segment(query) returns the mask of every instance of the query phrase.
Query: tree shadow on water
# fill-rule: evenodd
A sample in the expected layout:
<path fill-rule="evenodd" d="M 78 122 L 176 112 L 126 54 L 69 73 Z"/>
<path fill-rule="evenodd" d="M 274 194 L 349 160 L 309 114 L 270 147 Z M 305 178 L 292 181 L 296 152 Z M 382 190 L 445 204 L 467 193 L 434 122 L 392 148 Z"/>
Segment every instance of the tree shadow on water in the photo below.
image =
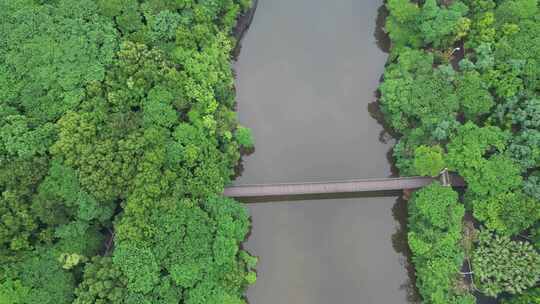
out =
<path fill-rule="evenodd" d="M 367 107 L 369 113 L 372 118 L 375 119 L 382 128 L 379 134 L 379 141 L 386 144 L 391 141 L 395 137 L 391 129 L 387 124 L 384 119 L 384 115 L 381 110 L 379 100 L 380 96 L 380 92 L 378 90 L 374 92 L 374 101 L 370 102 Z"/>
<path fill-rule="evenodd" d="M 237 61 L 241 51 L 242 47 L 242 41 L 244 37 L 249 29 L 252 23 L 258 4 L 258 0 L 252 0 L 252 4 L 250 9 L 245 12 L 241 13 L 237 20 L 236 24 L 232 31 L 232 36 L 236 39 L 236 44 L 234 48 L 231 52 L 233 61 Z"/>
<path fill-rule="evenodd" d="M 401 196 L 397 198 L 392 210 L 392 215 L 398 224 L 396 230 L 392 236 L 392 245 L 395 251 L 402 255 L 401 262 L 406 269 L 408 278 L 400 287 L 400 289 L 405 290 L 407 295 L 407 303 L 420 303 L 421 300 L 415 285 L 416 283 L 416 278 L 414 268 L 411 259 L 411 252 L 407 240 L 407 217 L 408 213 L 407 208 L 407 201 Z"/>
<path fill-rule="evenodd" d="M 395 132 L 388 123 L 385 118 L 380 103 L 381 93 L 378 88 L 373 93 L 373 99 L 369 104 L 368 102 L 367 108 L 368 112 L 373 119 L 376 120 L 381 127 L 381 130 L 379 134 L 379 141 L 386 144 L 387 143 L 394 139 L 399 138 L 399 133 Z M 379 84 L 383 82 L 384 76 L 385 75 L 381 75 L 379 79 Z"/>
<path fill-rule="evenodd" d="M 373 94 L 374 100 L 368 104 L 367 108 L 370 115 L 373 118 L 383 127 L 379 135 L 379 141 L 383 143 L 387 143 L 394 138 L 398 138 L 398 134 L 392 131 L 390 127 L 386 122 L 380 107 L 380 91 L 377 89 Z M 384 4 L 378 8 L 377 13 L 376 25 L 374 35 L 376 43 L 380 50 L 386 53 L 389 53 L 391 45 L 390 38 L 384 30 L 386 19 L 389 13 Z M 382 83 L 383 79 L 383 75 L 381 75 L 379 79 L 379 83 Z"/>
<path fill-rule="evenodd" d="M 244 169 L 244 158 L 254 153 L 255 151 L 255 147 L 249 148 L 242 148 L 244 147 L 240 148 L 240 158 L 235 167 L 234 168 L 234 174 L 232 178 L 232 180 L 236 180 L 238 178 L 243 175 Z"/>
<path fill-rule="evenodd" d="M 389 14 L 389 12 L 384 4 L 378 8 L 377 12 L 376 25 L 374 33 L 375 40 L 377 45 L 380 50 L 386 53 L 389 53 L 391 47 L 391 43 L 390 39 L 388 35 L 384 30 L 384 24 L 385 26 L 386 19 Z"/>
<path fill-rule="evenodd" d="M 375 99 L 373 102 L 369 103 L 367 107 L 369 113 L 372 118 L 376 120 L 381 127 L 381 131 L 379 133 L 378 138 L 380 143 L 388 144 L 396 140 L 399 136 L 398 132 L 394 132 L 384 119 L 384 115 L 381 110 L 379 101 L 380 95 L 378 90 L 374 92 Z M 389 164 L 391 164 L 390 170 L 391 172 L 391 177 L 399 177 L 399 172 L 394 162 L 393 153 L 393 149 L 389 149 L 386 154 L 387 159 Z"/>
<path fill-rule="evenodd" d="M 285 202 L 289 203 L 310 201 L 329 200 L 352 199 L 368 198 L 379 197 L 394 197 L 399 195 L 400 191 L 375 191 L 371 192 L 365 192 L 343 193 L 310 194 L 290 195 L 271 196 L 261 197 L 247 197 L 237 198 L 237 200 L 243 203 L 249 204 L 264 203 L 274 203 Z"/>

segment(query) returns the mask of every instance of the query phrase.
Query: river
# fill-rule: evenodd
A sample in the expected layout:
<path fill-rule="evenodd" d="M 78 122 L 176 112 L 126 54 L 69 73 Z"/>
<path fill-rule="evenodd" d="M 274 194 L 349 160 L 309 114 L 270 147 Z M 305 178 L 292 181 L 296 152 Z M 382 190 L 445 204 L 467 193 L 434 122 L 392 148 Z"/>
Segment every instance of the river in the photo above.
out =
<path fill-rule="evenodd" d="M 253 153 L 243 157 L 242 170 L 235 184 L 296 182 L 385 177 L 392 175 L 388 154 L 393 142 L 370 112 L 375 113 L 376 90 L 387 59 L 381 34 L 382 0 L 260 0 L 250 28 L 243 39 L 241 52 L 235 65 L 239 121 L 253 130 L 256 147 Z M 286 198 L 275 201 L 263 200 L 248 200 L 252 221 L 252 231 L 244 247 L 259 258 L 257 283 L 249 288 L 247 296 L 250 304 L 328 304 L 413 303 L 415 297 L 410 267 L 408 267 L 405 234 L 406 205 L 399 197 L 399 193 L 380 195 L 371 195 Z"/>

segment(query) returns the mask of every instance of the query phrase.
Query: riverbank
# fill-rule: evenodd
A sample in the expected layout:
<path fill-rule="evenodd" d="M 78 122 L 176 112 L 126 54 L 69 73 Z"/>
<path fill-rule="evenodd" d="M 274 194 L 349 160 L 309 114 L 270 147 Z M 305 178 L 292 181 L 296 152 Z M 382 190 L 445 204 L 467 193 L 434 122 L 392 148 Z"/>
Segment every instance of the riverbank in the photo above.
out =
<path fill-rule="evenodd" d="M 232 52 L 233 60 L 237 60 L 241 50 L 242 40 L 244 37 L 253 21 L 254 16 L 258 6 L 258 0 L 251 0 L 251 7 L 245 12 L 240 15 L 237 19 L 237 23 L 232 32 L 234 37 L 236 41 L 236 44 Z"/>

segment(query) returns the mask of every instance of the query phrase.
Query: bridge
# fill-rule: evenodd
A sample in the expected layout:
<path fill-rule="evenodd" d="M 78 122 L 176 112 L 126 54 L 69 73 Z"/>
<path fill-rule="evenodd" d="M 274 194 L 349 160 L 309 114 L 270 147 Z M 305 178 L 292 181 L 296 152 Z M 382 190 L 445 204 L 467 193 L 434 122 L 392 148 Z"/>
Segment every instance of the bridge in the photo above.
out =
<path fill-rule="evenodd" d="M 449 173 L 445 168 L 438 177 L 425 177 L 421 176 L 413 177 L 384 178 L 374 179 L 362 179 L 338 181 L 321 182 L 301 183 L 268 184 L 252 185 L 242 185 L 226 187 L 224 191 L 224 195 L 230 197 L 262 197 L 283 196 L 298 195 L 321 194 L 346 193 L 364 192 L 385 191 L 415 189 L 429 185 L 434 181 L 439 181 L 442 185 L 447 186 L 461 187 L 465 185 L 464 181 L 460 176 Z"/>

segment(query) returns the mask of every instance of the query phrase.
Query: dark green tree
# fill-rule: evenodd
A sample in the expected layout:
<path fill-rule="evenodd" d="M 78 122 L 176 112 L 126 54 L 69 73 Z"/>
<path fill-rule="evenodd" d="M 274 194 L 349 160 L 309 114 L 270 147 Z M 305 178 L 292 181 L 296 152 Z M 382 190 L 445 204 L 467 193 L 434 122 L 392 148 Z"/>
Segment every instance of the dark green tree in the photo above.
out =
<path fill-rule="evenodd" d="M 495 105 L 492 97 L 488 90 L 489 88 L 482 80 L 479 73 L 474 71 L 463 73 L 463 75 L 457 79 L 456 90 L 458 94 L 464 116 L 470 120 L 476 120 L 485 114 L 489 113 L 491 108 Z"/>
<path fill-rule="evenodd" d="M 529 289 L 522 294 L 521 295 L 513 296 L 512 298 L 508 299 L 504 299 L 502 303 L 505 304 L 539 304 L 540 302 L 540 288 L 538 287 L 534 287 L 536 288 Z"/>
<path fill-rule="evenodd" d="M 387 68 L 384 75 L 384 81 L 379 88 L 381 95 L 380 100 L 383 112 L 390 125 L 397 131 L 401 133 L 406 133 L 416 128 L 423 128 L 430 132 L 434 131 L 442 121 L 451 121 L 455 120 L 459 107 L 459 101 L 450 78 L 446 74 L 448 69 L 439 69 L 433 70 L 433 56 L 423 51 L 403 49 L 398 58 L 396 63 L 390 64 Z"/>

